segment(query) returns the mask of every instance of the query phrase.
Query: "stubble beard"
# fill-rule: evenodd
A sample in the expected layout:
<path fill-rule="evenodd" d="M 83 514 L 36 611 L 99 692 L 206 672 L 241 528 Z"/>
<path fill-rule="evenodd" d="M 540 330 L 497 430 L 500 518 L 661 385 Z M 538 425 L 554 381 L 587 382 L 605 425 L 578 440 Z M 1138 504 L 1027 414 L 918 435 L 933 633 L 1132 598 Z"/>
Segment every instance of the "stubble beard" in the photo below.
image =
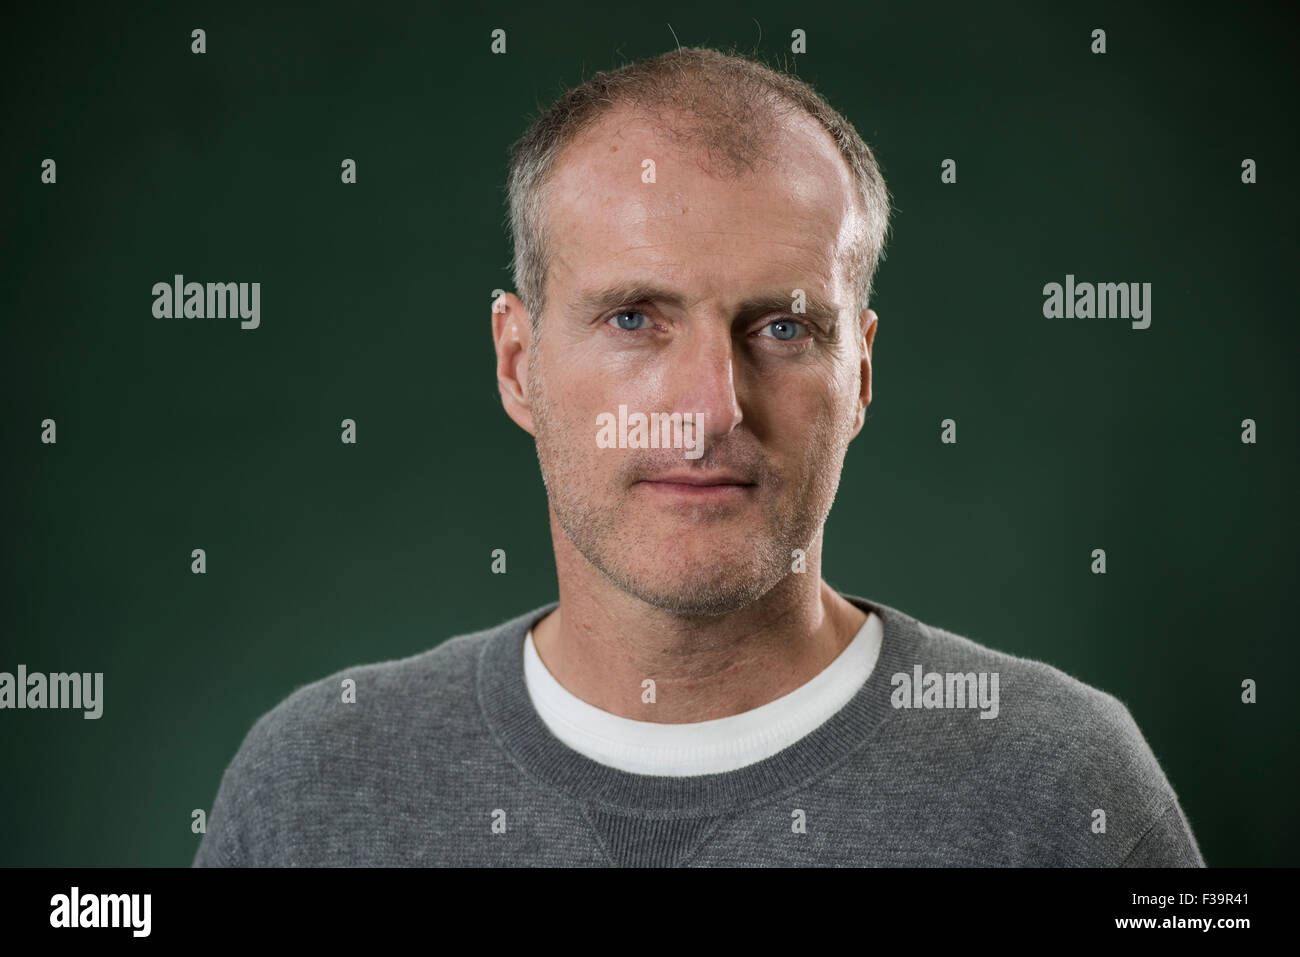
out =
<path fill-rule="evenodd" d="M 540 469 L 550 505 L 560 526 L 576 550 L 619 589 L 658 609 L 682 618 L 707 618 L 729 614 L 751 605 L 793 574 L 796 548 L 806 553 L 823 526 L 836 493 L 847 443 L 847 430 L 828 423 L 811 439 L 808 470 L 798 478 L 798 488 L 788 488 L 784 478 L 760 467 L 758 477 L 762 498 L 759 523 L 729 552 L 719 548 L 692 549 L 689 542 L 665 544 L 647 537 L 625 521 L 631 490 L 615 480 L 617 500 L 609 502 L 609 488 L 591 487 L 592 477 L 609 474 L 590 465 L 591 458 L 575 453 L 587 441 L 595 454 L 595 417 L 589 430 L 555 414 L 532 356 L 530 356 L 530 403 Z M 653 556 L 648 563 L 637 563 L 634 556 Z M 702 525 L 699 535 L 708 535 L 708 525 Z"/>

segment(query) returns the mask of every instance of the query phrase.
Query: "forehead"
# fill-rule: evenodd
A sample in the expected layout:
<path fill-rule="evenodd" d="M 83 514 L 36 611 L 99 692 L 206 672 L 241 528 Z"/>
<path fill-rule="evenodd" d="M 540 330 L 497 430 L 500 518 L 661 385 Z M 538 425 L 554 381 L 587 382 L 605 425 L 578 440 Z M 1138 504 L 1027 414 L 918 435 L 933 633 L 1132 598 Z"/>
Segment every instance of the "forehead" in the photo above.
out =
<path fill-rule="evenodd" d="M 627 278 L 674 282 L 693 295 L 744 294 L 761 287 L 813 287 L 824 295 L 839 295 L 843 305 L 846 259 L 859 224 L 852 174 L 827 132 L 812 118 L 800 114 L 771 120 L 760 136 L 765 157 L 753 157 L 751 167 L 735 177 L 710 172 L 709 143 L 678 145 L 648 118 L 617 109 L 586 130 L 561 153 L 551 180 L 547 211 L 547 239 L 551 265 L 547 287 L 588 288 Z M 654 163 L 654 182 L 645 182 L 646 159 Z"/>

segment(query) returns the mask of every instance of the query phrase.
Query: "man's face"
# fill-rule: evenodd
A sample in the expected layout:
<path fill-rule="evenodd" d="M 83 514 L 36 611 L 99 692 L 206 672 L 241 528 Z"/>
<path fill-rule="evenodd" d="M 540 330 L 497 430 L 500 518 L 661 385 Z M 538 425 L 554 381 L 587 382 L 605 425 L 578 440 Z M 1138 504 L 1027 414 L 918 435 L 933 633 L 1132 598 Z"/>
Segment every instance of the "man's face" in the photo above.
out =
<path fill-rule="evenodd" d="M 828 137 L 811 119 L 789 120 L 773 131 L 772 151 L 781 155 L 778 167 L 758 162 L 754 173 L 733 180 L 707 174 L 696 151 L 680 152 L 642 119 L 617 111 L 583 134 L 562 156 L 551 186 L 548 226 L 551 259 L 540 336 L 529 353 L 527 399 L 543 477 L 555 518 L 578 552 L 623 590 L 657 607 L 682 615 L 722 615 L 756 601 L 790 573 L 796 549 L 808 550 L 831 508 L 848 442 L 858 433 L 870 394 L 869 338 L 854 311 L 846 260 L 857 223 L 851 174 Z M 688 448 L 599 447 L 598 416 L 617 416 L 622 405 L 631 413 L 685 413 Z M 668 296 L 596 299 L 598 293 L 625 284 L 656 288 Z M 745 483 L 706 487 L 669 483 L 665 478 Z M 655 161 L 655 183 L 642 181 L 645 159 Z M 795 289 L 804 290 L 808 311 L 795 313 Z"/>

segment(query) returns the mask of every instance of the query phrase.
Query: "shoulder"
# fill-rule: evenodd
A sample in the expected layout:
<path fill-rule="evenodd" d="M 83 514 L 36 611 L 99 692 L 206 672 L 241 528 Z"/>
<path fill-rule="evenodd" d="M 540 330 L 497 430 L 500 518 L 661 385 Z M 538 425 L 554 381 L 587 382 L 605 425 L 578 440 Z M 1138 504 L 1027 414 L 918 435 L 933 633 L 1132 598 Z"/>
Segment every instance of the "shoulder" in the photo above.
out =
<path fill-rule="evenodd" d="M 1127 705 L 1112 694 L 1084 682 L 1043 661 L 1002 652 L 957 633 L 913 620 L 917 635 L 906 681 L 896 672 L 893 705 L 898 710 L 899 685 L 907 685 L 913 697 L 908 710 L 895 714 L 891 723 L 897 742 L 920 751 L 922 765 L 961 773 L 946 783 L 966 806 L 980 807 L 1024 860 L 1111 865 L 1125 862 L 1163 823 L 1182 824 L 1187 834 L 1168 834 L 1165 848 L 1151 851 L 1177 863 L 1196 863 L 1198 856 L 1173 788 Z M 954 710 L 948 687 L 977 689 L 978 703 Z M 919 674 L 931 691 L 932 710 L 910 689 Z"/>
<path fill-rule="evenodd" d="M 208 829 L 195 860 L 196 866 L 278 864 L 310 857 L 314 820 L 360 802 L 365 805 L 399 794 L 413 776 L 427 780 L 458 760 L 462 751 L 481 745 L 485 732 L 474 689 L 479 654 L 507 625 L 451 637 L 431 649 L 408 657 L 347 667 L 299 687 L 254 721 L 224 772 L 212 807 Z"/>
<path fill-rule="evenodd" d="M 295 755 L 308 759 L 316 747 L 335 751 L 349 745 L 378 744 L 382 738 L 412 737 L 438 728 L 449 732 L 477 720 L 474 688 L 477 660 L 493 629 L 449 638 L 433 648 L 405 658 L 349 666 L 299 687 L 256 720 L 243 741 L 236 760 L 253 766 L 263 754 L 275 754 L 276 762 L 262 769 L 266 774 L 293 774 L 296 769 Z"/>
<path fill-rule="evenodd" d="M 928 639 L 919 650 L 927 671 L 985 674 L 996 677 L 996 718 L 980 722 L 989 726 L 979 729 L 995 747 L 1005 750 L 1011 760 L 1032 758 L 1041 768 L 1040 774 L 1067 777 L 1076 787 L 1107 784 L 1112 791 L 1119 785 L 1133 797 L 1144 813 L 1162 814 L 1173 795 L 1160 766 L 1128 707 L 1114 695 L 1088 684 L 1045 662 L 998 651 L 943 628 L 922 624 L 922 631 Z"/>

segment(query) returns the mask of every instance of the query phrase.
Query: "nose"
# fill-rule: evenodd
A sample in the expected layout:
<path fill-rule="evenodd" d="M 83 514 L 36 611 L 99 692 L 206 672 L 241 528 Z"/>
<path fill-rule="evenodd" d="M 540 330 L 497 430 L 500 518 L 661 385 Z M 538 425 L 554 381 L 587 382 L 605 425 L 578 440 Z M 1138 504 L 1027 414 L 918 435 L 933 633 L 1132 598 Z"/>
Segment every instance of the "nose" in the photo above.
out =
<path fill-rule="evenodd" d="M 734 345 L 729 323 L 702 319 L 693 323 L 689 334 L 679 339 L 667 375 L 673 411 L 703 414 L 703 442 L 706 450 L 714 441 L 727 435 L 740 423 L 742 416 L 735 384 L 735 366 Z"/>

